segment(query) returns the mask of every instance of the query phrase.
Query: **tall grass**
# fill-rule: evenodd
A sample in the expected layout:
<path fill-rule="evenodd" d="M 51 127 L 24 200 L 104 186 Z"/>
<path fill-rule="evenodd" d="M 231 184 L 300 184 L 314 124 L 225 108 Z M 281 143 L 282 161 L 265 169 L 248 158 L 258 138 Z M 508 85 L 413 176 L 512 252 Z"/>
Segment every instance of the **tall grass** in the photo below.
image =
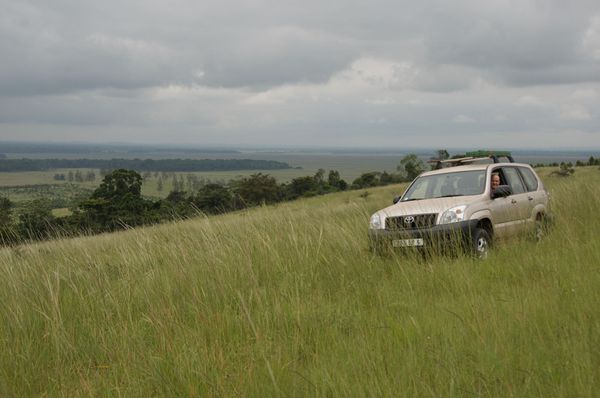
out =
<path fill-rule="evenodd" d="M 554 226 L 541 244 L 525 238 L 497 245 L 484 263 L 467 257 L 434 256 L 425 260 L 409 255 L 374 256 L 368 249 L 366 230 L 369 214 L 389 203 L 399 187 L 372 189 L 369 195 L 348 192 L 229 214 L 91 237 L 57 241 L 0 250 L 0 396 L 365 396 L 594 396 L 600 385 L 600 244 L 597 237 L 600 232 L 600 170 L 579 168 L 576 177 L 545 179 L 553 194 Z"/>

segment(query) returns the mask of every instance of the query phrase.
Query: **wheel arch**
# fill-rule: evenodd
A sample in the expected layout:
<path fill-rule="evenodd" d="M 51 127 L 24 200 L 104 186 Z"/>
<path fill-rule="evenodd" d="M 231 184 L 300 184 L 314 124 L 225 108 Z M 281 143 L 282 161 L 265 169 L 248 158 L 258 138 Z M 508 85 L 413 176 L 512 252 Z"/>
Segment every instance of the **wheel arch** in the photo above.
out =
<path fill-rule="evenodd" d="M 490 236 L 491 237 L 493 237 L 494 233 L 493 225 L 491 220 L 489 218 L 485 217 L 480 219 L 479 220 L 477 224 L 477 228 L 480 228 L 486 230 Z"/>

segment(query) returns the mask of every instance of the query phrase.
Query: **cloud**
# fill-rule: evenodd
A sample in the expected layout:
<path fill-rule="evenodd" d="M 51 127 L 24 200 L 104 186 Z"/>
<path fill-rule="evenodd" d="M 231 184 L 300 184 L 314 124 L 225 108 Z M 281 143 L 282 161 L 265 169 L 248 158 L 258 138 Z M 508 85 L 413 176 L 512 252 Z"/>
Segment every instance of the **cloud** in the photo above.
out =
<path fill-rule="evenodd" d="M 514 103 L 515 106 L 524 107 L 541 107 L 545 106 L 545 102 L 536 96 L 530 95 L 525 95 L 517 99 Z"/>
<path fill-rule="evenodd" d="M 595 61 L 600 61 L 600 15 L 597 15 L 591 18 L 590 24 L 585 33 L 583 39 L 583 50 L 591 56 Z"/>
<path fill-rule="evenodd" d="M 245 138 L 257 143 L 337 143 L 341 134 L 346 142 L 361 145 L 377 142 L 440 143 L 485 136 L 484 142 L 502 141 L 502 135 L 555 134 L 552 143 L 571 141 L 554 132 L 569 129 L 585 132 L 579 136 L 600 147 L 600 128 L 596 111 L 600 106 L 600 2 L 583 0 L 565 5 L 560 1 L 522 2 L 458 0 L 452 3 L 379 0 L 374 3 L 308 0 L 303 2 L 221 0 L 156 2 L 131 1 L 75 2 L 68 0 L 15 2 L 0 0 L 0 136 L 0 140 L 51 131 L 58 137 L 70 137 L 78 131 L 89 139 L 139 139 L 171 140 L 171 136 L 195 142 L 236 143 Z"/>
<path fill-rule="evenodd" d="M 377 98 L 369 99 L 365 100 L 365 103 L 372 105 L 380 106 L 395 105 L 396 101 L 393 99 L 389 97 L 385 97 L 383 98 Z"/>
<path fill-rule="evenodd" d="M 560 113 L 560 117 L 562 120 L 579 121 L 591 120 L 591 115 L 589 111 L 584 107 L 580 105 L 574 104 L 567 104 L 562 107 Z"/>
<path fill-rule="evenodd" d="M 468 116 L 461 114 L 456 116 L 451 120 L 455 123 L 465 124 L 466 123 L 474 123 L 475 121 L 474 119 Z"/>
<path fill-rule="evenodd" d="M 593 100 L 597 98 L 598 94 L 596 90 L 594 89 L 588 88 L 585 88 L 581 89 L 576 89 L 569 97 L 570 99 L 575 101 L 582 100 Z"/>

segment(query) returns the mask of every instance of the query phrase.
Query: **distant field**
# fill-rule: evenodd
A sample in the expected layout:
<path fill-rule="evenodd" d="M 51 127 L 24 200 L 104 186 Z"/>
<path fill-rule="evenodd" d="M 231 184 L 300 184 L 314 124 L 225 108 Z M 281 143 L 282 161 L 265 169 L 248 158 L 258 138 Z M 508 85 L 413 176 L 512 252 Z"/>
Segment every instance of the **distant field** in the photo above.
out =
<path fill-rule="evenodd" d="M 63 184 L 67 181 L 57 181 L 52 178 L 56 174 L 68 174 L 69 169 L 56 169 L 58 170 L 31 172 L 0 172 L 0 187 L 7 186 L 21 186 L 26 185 L 49 184 Z M 82 185 L 93 186 L 96 184 L 90 183 L 82 183 Z M 84 173 L 90 170 L 88 169 L 78 169 L 79 170 Z M 72 168 L 73 172 L 77 170 Z M 99 170 L 95 170 L 96 174 Z M 96 178 L 99 178 L 98 173 Z"/>
<path fill-rule="evenodd" d="M 273 176 L 281 183 L 288 182 L 297 177 L 314 175 L 320 167 L 326 170 L 338 170 L 343 178 L 349 183 L 365 172 L 374 171 L 395 171 L 399 158 L 392 156 L 368 156 L 336 155 L 332 156 L 322 155 L 290 155 L 290 157 L 279 155 L 273 155 L 266 160 L 280 160 L 287 159 L 293 167 L 303 167 L 299 169 L 269 170 L 252 170 L 209 172 L 176 172 L 178 180 L 181 176 L 186 179 L 189 174 L 215 182 L 225 183 L 231 180 L 249 176 L 259 172 Z M 55 174 L 66 174 L 70 171 L 80 170 L 84 175 L 90 169 L 58 169 L 50 171 L 30 172 L 0 172 L 0 195 L 8 197 L 12 201 L 20 201 L 30 199 L 25 195 L 16 194 L 3 188 L 10 186 L 16 186 L 50 184 L 72 184 L 88 189 L 93 189 L 99 185 L 102 179 L 98 170 L 94 170 L 97 179 L 93 182 L 81 182 L 57 181 L 53 179 Z M 163 179 L 163 189 L 158 191 L 158 179 L 153 174 L 143 182 L 142 194 L 149 197 L 166 197 L 173 188 L 172 177 Z M 262 156 L 254 156 L 258 159 L 266 158 Z"/>
<path fill-rule="evenodd" d="M 388 204 L 403 185 L 340 193 L 223 215 L 110 234 L 0 249 L 0 396 L 238 396 L 249 397 L 286 396 L 545 397 L 594 397 L 600 388 L 600 200 L 600 170 L 591 167 L 578 169 L 574 177 L 543 177 L 553 200 L 554 226 L 540 244 L 526 237 L 496 245 L 485 262 L 462 256 L 423 259 L 408 255 L 374 256 L 368 249 L 366 230 L 370 213 Z"/>
<path fill-rule="evenodd" d="M 227 181 L 231 179 L 259 172 L 272 175 L 283 183 L 300 176 L 313 175 L 320 168 L 328 170 L 334 169 L 339 171 L 342 178 L 350 182 L 365 172 L 374 171 L 395 171 L 402 156 L 382 155 L 354 155 L 300 154 L 254 153 L 252 154 L 228 154 L 228 158 L 243 158 L 273 160 L 287 162 L 293 167 L 301 167 L 301 169 L 267 170 L 208 172 L 197 172 L 191 173 L 212 180 L 222 180 Z M 69 169 L 60 169 L 55 171 L 39 172 L 32 172 L 0 173 L 0 185 L 15 185 L 48 183 L 55 173 L 67 173 Z M 55 155 L 60 157 L 61 153 Z"/>

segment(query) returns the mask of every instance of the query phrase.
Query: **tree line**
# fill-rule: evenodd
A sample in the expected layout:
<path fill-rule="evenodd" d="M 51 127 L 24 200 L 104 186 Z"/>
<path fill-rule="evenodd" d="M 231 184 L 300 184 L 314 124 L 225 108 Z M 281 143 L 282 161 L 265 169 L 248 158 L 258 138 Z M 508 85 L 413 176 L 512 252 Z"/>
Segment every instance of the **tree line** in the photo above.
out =
<path fill-rule="evenodd" d="M 224 171 L 247 170 L 275 170 L 292 168 L 288 163 L 270 160 L 240 159 L 26 159 L 6 159 L 0 158 L 0 172 L 29 171 L 43 171 L 55 169 L 68 168 L 106 169 L 110 170 L 123 169 L 135 170 L 139 172 L 148 171 L 182 172 L 203 171 Z"/>
<path fill-rule="evenodd" d="M 359 189 L 411 180 L 417 174 L 424 170 L 424 164 L 414 154 L 403 158 L 396 173 L 380 172 L 364 173 L 350 184 L 341 178 L 338 171 L 319 169 L 314 175 L 294 178 L 289 183 L 278 183 L 276 179 L 268 174 L 258 173 L 231 181 L 226 184 L 206 183 L 191 193 L 181 190 L 183 184 L 176 186 L 165 199 L 152 200 L 142 196 L 141 190 L 144 179 L 137 171 L 125 169 L 118 169 L 106 174 L 100 186 L 88 197 L 77 202 L 71 209 L 72 214 L 62 217 L 53 217 L 51 207 L 42 200 L 34 200 L 16 216 L 11 213 L 15 205 L 5 198 L 0 198 L 0 244 L 17 244 L 25 241 L 49 239 L 55 237 L 99 233 L 143 225 L 155 224 L 163 221 L 191 217 L 198 214 L 219 214 L 259 205 L 275 203 L 351 189 Z"/>

